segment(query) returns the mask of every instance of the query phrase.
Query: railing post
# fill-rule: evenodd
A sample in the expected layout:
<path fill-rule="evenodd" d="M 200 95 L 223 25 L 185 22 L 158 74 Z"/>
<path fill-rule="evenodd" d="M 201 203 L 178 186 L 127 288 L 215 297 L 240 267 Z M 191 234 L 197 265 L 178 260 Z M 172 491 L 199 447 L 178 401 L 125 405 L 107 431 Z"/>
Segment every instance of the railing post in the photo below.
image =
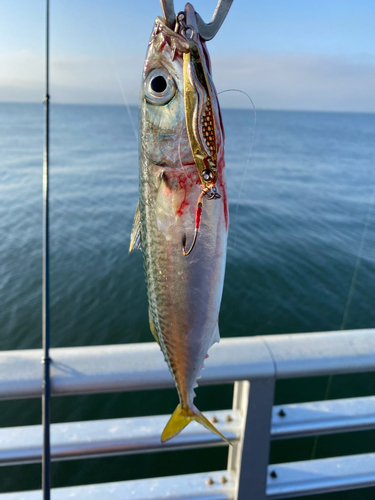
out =
<path fill-rule="evenodd" d="M 246 381 L 236 382 L 234 388 L 233 409 L 240 410 L 243 420 L 240 440 L 229 449 L 228 468 L 236 473 L 236 487 L 234 500 L 266 500 L 267 469 L 269 458 L 270 432 L 273 403 L 275 379 L 273 378 L 257 379 L 250 382 Z"/>

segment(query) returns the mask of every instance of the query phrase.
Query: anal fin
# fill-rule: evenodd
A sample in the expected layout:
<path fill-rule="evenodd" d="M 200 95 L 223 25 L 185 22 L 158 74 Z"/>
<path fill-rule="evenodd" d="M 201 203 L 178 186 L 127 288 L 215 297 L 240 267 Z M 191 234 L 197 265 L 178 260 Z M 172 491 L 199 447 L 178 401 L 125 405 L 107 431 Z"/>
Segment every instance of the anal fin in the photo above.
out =
<path fill-rule="evenodd" d="M 150 311 L 150 308 L 149 310 L 149 322 L 151 331 L 156 341 L 159 345 L 160 348 L 160 343 L 157 334 L 152 318 Z"/>
<path fill-rule="evenodd" d="M 215 328 L 213 333 L 210 347 L 216 343 L 219 343 L 220 341 L 220 335 L 218 323 Z"/>

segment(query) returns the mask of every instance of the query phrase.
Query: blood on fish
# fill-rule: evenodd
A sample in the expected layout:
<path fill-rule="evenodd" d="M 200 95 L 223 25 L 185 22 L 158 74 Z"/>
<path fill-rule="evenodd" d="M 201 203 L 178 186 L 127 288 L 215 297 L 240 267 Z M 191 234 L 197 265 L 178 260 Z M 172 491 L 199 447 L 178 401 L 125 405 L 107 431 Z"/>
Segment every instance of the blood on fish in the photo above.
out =
<path fill-rule="evenodd" d="M 192 171 L 186 170 L 188 171 L 181 172 L 178 177 L 179 187 L 184 193 L 184 198 L 181 203 L 180 206 L 176 212 L 176 215 L 182 216 L 185 208 L 191 204 L 187 196 L 188 189 L 190 190 L 194 184 L 194 180 L 191 177 Z M 197 184 L 201 183 L 198 175 L 196 175 L 196 171 L 194 169 L 193 173 L 194 178 L 195 176 L 195 183 Z M 194 168 L 196 168 L 194 164 Z"/>
<path fill-rule="evenodd" d="M 163 51 L 165 46 L 167 43 L 165 36 L 164 35 L 163 40 L 160 44 L 158 48 L 158 51 L 161 52 Z"/>
<path fill-rule="evenodd" d="M 183 215 L 184 208 L 190 205 L 190 203 L 187 199 L 186 192 L 186 188 L 184 191 L 184 198 L 180 205 L 179 209 L 176 211 L 176 215 L 181 216 Z"/>

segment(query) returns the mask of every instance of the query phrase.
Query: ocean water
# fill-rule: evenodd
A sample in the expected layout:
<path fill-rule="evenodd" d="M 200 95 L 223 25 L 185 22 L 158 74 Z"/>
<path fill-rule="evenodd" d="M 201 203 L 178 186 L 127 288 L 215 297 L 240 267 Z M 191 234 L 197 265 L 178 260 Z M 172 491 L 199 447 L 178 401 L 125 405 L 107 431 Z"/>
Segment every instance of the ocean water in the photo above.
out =
<path fill-rule="evenodd" d="M 220 319 L 221 337 L 304 332 L 375 327 L 375 166 L 375 115 L 364 114 L 258 111 L 256 116 L 247 110 L 224 110 L 230 227 L 226 276 Z M 54 347 L 110 344 L 153 341 L 148 326 L 147 302 L 140 251 L 128 255 L 129 237 L 137 200 L 138 180 L 137 140 L 124 107 L 51 105 L 51 342 Z M 0 350 L 40 348 L 41 344 L 42 196 L 43 105 L 3 103 L 0 108 Z M 53 463 L 52 482 L 54 487 L 209 470 L 226 466 L 226 449 L 214 449 Z M 52 422 L 71 421 L 173 412 L 178 400 L 175 390 L 127 394 L 113 394 L 57 398 L 52 401 Z M 319 438 L 316 457 L 375 451 L 374 431 Z M 276 391 L 276 404 L 323 399 L 328 378 L 279 382 Z M 0 401 L 0 427 L 40 423 L 40 400 Z M 40 488 L 40 465 L 0 467 L 0 492 Z M 334 377 L 330 393 L 331 398 L 367 395 L 375 393 L 375 375 L 369 374 Z M 311 458 L 313 438 L 275 443 L 270 450 L 272 463 Z M 197 404 L 202 411 L 231 406 L 232 387 L 198 388 Z M 373 499 L 374 489 L 320 496 L 329 499 Z M 133 120 L 137 121 L 137 108 L 131 108 Z"/>

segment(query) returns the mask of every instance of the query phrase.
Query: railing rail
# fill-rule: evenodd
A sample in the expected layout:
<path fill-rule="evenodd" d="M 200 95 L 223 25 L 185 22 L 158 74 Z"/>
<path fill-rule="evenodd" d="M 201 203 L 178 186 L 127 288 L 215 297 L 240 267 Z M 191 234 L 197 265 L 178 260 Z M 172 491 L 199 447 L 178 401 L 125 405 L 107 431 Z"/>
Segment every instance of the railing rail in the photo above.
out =
<path fill-rule="evenodd" d="M 375 454 L 369 454 L 268 466 L 269 440 L 375 428 L 375 397 L 273 406 L 275 379 L 375 371 L 375 329 L 224 339 L 212 348 L 199 385 L 235 383 L 233 408 L 215 412 L 218 427 L 234 444 L 229 453 L 227 471 L 117 483 L 110 488 L 107 484 L 76 487 L 76 495 L 83 499 L 89 494 L 100 498 L 104 490 L 118 492 L 107 496 L 113 498 L 124 497 L 130 483 L 137 485 L 136 500 L 161 498 L 147 489 L 149 484 L 163 484 L 163 498 L 170 494 L 183 498 L 188 483 L 189 498 L 257 499 L 288 498 L 315 493 L 375 485 Z M 174 386 L 157 344 L 139 344 L 51 349 L 51 392 L 52 396 L 166 388 Z M 196 447 L 224 445 L 216 437 L 193 423 L 178 437 L 165 447 L 158 438 L 168 416 L 84 422 L 53 424 L 51 428 L 52 459 L 57 460 Z M 0 400 L 42 396 L 43 368 L 40 363 L 42 350 L 0 351 Z M 0 429 L 0 465 L 41 461 L 41 425 Z M 0 500 L 39 498 L 40 492 L 26 492 L 0 495 Z M 72 487 L 53 490 L 54 500 L 67 497 L 73 492 Z M 78 438 L 73 442 L 69 439 L 73 432 Z"/>
<path fill-rule="evenodd" d="M 375 329 L 356 330 L 235 338 L 226 338 L 212 347 L 199 383 L 201 385 L 232 383 L 236 381 L 273 377 L 277 379 L 375 371 Z M 118 345 L 63 348 L 50 349 L 51 365 L 51 394 L 56 395 L 81 394 L 154 389 L 173 387 L 174 385 L 159 348 L 156 343 Z M 42 349 L 29 350 L 0 351 L 0 399 L 13 399 L 42 396 L 42 367 L 40 363 Z"/>
<path fill-rule="evenodd" d="M 226 446 L 225 442 L 213 433 L 207 433 L 203 427 L 194 422 L 182 433 L 160 447 L 160 435 L 171 415 L 123 418 L 51 424 L 51 459 L 56 461 L 82 458 L 99 457 L 201 447 Z M 375 397 L 363 397 L 329 401 L 273 406 L 270 436 L 271 440 L 291 439 L 301 437 L 375 429 Z M 40 463 L 42 454 L 42 425 L 33 425 L 29 426 L 0 428 L 0 465 Z M 234 443 L 239 442 L 243 420 L 240 410 L 229 409 L 204 413 L 208 418 L 214 420 L 216 427 Z"/>

